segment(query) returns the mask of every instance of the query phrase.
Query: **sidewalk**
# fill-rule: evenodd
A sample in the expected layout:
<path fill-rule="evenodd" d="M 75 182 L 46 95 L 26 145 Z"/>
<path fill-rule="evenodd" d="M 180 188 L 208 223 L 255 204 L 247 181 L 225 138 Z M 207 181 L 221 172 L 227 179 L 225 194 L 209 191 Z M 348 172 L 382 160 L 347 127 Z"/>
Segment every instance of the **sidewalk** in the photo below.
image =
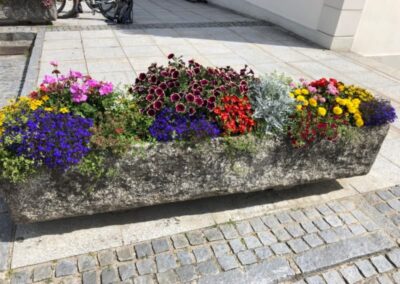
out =
<path fill-rule="evenodd" d="M 371 172 L 366 176 L 298 187 L 294 189 L 224 197 L 144 208 L 127 212 L 107 214 L 28 225 L 15 226 L 10 223 L 6 209 L 0 198 L 0 278 L 11 277 L 14 283 L 29 283 L 28 278 L 36 282 L 47 283 L 50 278 L 56 283 L 95 283 L 103 279 L 103 283 L 123 282 L 128 283 L 173 283 L 194 281 L 200 283 L 266 283 L 277 281 L 320 283 L 334 279 L 336 283 L 370 280 L 377 276 L 399 282 L 399 251 L 397 241 L 399 237 L 400 213 L 399 188 L 392 188 L 400 183 L 400 123 L 398 119 L 391 128 Z M 38 80 L 51 71 L 50 60 L 58 60 L 62 71 L 74 69 L 87 73 L 98 79 L 107 79 L 116 83 L 131 84 L 139 72 L 144 72 L 150 63 L 167 64 L 166 56 L 171 52 L 210 66 L 230 65 L 238 69 L 248 64 L 259 75 L 276 70 L 297 78 L 315 79 L 321 77 L 334 77 L 347 83 L 354 83 L 368 88 L 378 95 L 390 99 L 400 115 L 400 82 L 395 74 L 369 60 L 350 53 L 339 53 L 322 49 L 279 28 L 208 5 L 191 3 L 179 0 L 136 0 L 135 25 L 128 27 L 107 26 L 99 15 L 84 14 L 80 19 L 58 21 L 52 28 L 32 27 L 45 32 Z"/>

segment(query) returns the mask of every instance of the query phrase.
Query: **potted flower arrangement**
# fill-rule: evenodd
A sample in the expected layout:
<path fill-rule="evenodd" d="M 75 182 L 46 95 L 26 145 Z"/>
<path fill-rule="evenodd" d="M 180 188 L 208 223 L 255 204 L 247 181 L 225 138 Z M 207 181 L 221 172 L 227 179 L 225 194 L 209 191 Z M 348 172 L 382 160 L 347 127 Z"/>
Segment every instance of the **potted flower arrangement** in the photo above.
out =
<path fill-rule="evenodd" d="M 396 118 L 394 110 L 388 101 L 375 98 L 365 89 L 329 79 L 295 82 L 283 75 L 271 74 L 259 79 L 246 67 L 237 72 L 231 68 L 207 68 L 192 60 L 187 63 L 171 54 L 167 66 L 150 65 L 147 73 L 139 74 L 134 84 L 126 91 L 115 89 L 111 83 L 98 81 L 73 70 L 63 76 L 57 69 L 57 63 L 53 62 L 55 69 L 52 75 L 47 75 L 38 89 L 26 97 L 22 97 L 0 110 L 0 184 L 14 220 L 18 222 L 31 222 L 120 210 L 171 202 L 242 192 L 248 192 L 366 174 L 372 165 L 389 128 L 388 124 Z"/>

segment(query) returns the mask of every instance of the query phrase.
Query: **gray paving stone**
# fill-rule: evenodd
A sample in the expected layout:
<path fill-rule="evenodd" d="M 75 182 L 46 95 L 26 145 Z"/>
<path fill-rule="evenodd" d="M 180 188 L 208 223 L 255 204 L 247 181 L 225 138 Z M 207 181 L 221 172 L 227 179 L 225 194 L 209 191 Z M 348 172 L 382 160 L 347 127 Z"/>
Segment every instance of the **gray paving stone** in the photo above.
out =
<path fill-rule="evenodd" d="M 372 254 L 378 252 L 394 247 L 395 245 L 391 239 L 385 234 L 381 232 L 376 232 L 367 235 L 340 241 L 339 242 L 320 247 L 314 248 L 294 257 L 296 263 L 303 273 L 307 273 L 322 269 L 343 263 L 354 258 Z"/>
<path fill-rule="evenodd" d="M 397 199 L 391 199 L 393 200 L 389 200 L 388 203 L 393 209 L 399 212 L 400 212 L 400 201 Z"/>
<path fill-rule="evenodd" d="M 325 280 L 327 283 L 328 284 L 345 284 L 345 282 L 339 273 L 335 270 L 331 270 L 324 272 L 322 275 Z"/>
<path fill-rule="evenodd" d="M 239 269 L 236 269 L 221 273 L 220 273 L 216 275 L 211 275 L 205 276 L 199 279 L 198 284 L 213 284 L 217 283 L 221 284 L 228 283 L 244 283 L 242 279 L 243 275 L 242 271 Z"/>
<path fill-rule="evenodd" d="M 237 256 L 239 260 L 242 264 L 243 265 L 249 265 L 257 262 L 257 258 L 254 253 L 250 250 L 246 250 L 238 253 Z"/>
<path fill-rule="evenodd" d="M 202 232 L 200 231 L 194 231 L 186 233 L 186 235 L 188 239 L 190 244 L 193 245 L 197 245 L 204 244 L 206 240 Z"/>
<path fill-rule="evenodd" d="M 287 241 L 291 239 L 292 238 L 287 232 L 284 228 L 279 228 L 281 229 L 276 229 L 272 230 L 273 233 L 279 241 Z"/>
<path fill-rule="evenodd" d="M 342 213 L 347 211 L 347 209 L 338 202 L 336 201 L 331 201 L 327 203 L 328 207 L 334 211 L 336 213 Z"/>
<path fill-rule="evenodd" d="M 247 221 L 236 222 L 236 228 L 240 235 L 242 236 L 247 235 L 254 232 L 249 222 Z"/>
<path fill-rule="evenodd" d="M 263 222 L 262 222 L 261 218 L 254 218 L 248 221 L 250 222 L 250 223 L 255 232 L 259 232 L 267 230 L 267 228 Z"/>
<path fill-rule="evenodd" d="M 77 273 L 77 266 L 75 261 L 71 260 L 63 260 L 59 262 L 58 262 L 56 267 L 55 272 L 56 277 L 61 277 L 71 275 Z"/>
<path fill-rule="evenodd" d="M 224 238 L 221 232 L 218 228 L 211 228 L 203 231 L 204 234 L 208 241 L 213 242 L 211 241 L 215 241 L 222 240 Z"/>
<path fill-rule="evenodd" d="M 157 275 L 157 279 L 159 284 L 174 284 L 179 283 L 179 278 L 175 271 L 171 270 L 161 273 L 158 273 Z"/>
<path fill-rule="evenodd" d="M 291 251 L 287 245 L 285 244 L 287 243 L 275 243 L 270 246 L 272 250 L 275 254 L 280 255 L 288 253 L 292 252 Z"/>
<path fill-rule="evenodd" d="M 150 274 L 158 272 L 157 271 L 156 265 L 153 259 L 141 259 L 143 260 L 138 260 L 136 263 L 136 265 L 139 275 L 143 275 Z M 163 272 L 162 270 L 161 272 Z"/>
<path fill-rule="evenodd" d="M 390 207 L 387 203 L 378 203 L 380 204 L 376 204 L 375 207 L 378 211 L 384 214 L 390 215 L 388 214 L 394 213 L 394 209 Z"/>
<path fill-rule="evenodd" d="M 269 227 L 267 228 L 274 229 L 280 227 L 280 224 L 278 220 L 272 215 L 268 215 L 268 216 L 261 217 L 262 220 L 265 225 Z"/>
<path fill-rule="evenodd" d="M 303 252 L 309 249 L 309 246 L 301 239 L 296 239 L 288 241 L 288 244 L 295 253 L 298 253 Z"/>
<path fill-rule="evenodd" d="M 258 237 L 264 245 L 270 245 L 277 242 L 278 241 L 276 237 L 269 231 L 264 231 L 266 232 L 261 232 L 257 233 Z"/>
<path fill-rule="evenodd" d="M 212 253 L 209 247 L 198 247 L 193 249 L 193 253 L 195 256 L 197 262 L 201 262 L 206 261 L 212 258 Z"/>
<path fill-rule="evenodd" d="M 218 273 L 219 271 L 218 266 L 215 262 L 214 260 L 211 260 L 207 261 L 200 263 L 197 264 L 197 270 L 200 275 L 214 275 Z"/>
<path fill-rule="evenodd" d="M 289 233 L 291 235 L 295 238 L 297 238 L 304 235 L 305 233 L 305 231 L 299 226 L 301 225 L 296 224 L 292 224 L 285 227 L 286 229 Z"/>
<path fill-rule="evenodd" d="M 243 239 L 236 239 L 234 240 L 229 241 L 229 244 L 235 254 L 241 251 L 247 250 Z"/>
<path fill-rule="evenodd" d="M 357 221 L 351 213 L 345 212 L 347 213 L 343 213 L 339 214 L 339 216 L 346 225 L 348 225 L 352 224 L 357 223 Z"/>
<path fill-rule="evenodd" d="M 134 246 L 136 253 L 136 254 L 138 258 L 142 258 L 154 255 L 151 244 L 147 242 L 145 243 L 138 244 Z"/>
<path fill-rule="evenodd" d="M 91 255 L 83 255 L 78 257 L 78 267 L 80 272 L 82 272 L 95 269 L 97 265 L 97 261 L 95 257 Z"/>
<path fill-rule="evenodd" d="M 216 243 L 211 245 L 213 250 L 216 257 L 220 257 L 220 256 L 229 254 L 231 251 L 230 247 L 225 243 Z"/>
<path fill-rule="evenodd" d="M 400 214 L 395 214 L 390 217 L 390 218 L 395 225 L 399 226 L 400 224 Z"/>
<path fill-rule="evenodd" d="M 26 271 L 19 271 L 21 272 L 16 272 L 12 274 L 11 279 L 11 284 L 23 284 L 32 283 L 32 281 L 28 272 Z"/>
<path fill-rule="evenodd" d="M 314 208 L 307 208 L 303 210 L 305 214 L 309 219 L 313 219 L 320 218 L 321 216 L 319 212 Z"/>
<path fill-rule="evenodd" d="M 293 220 L 287 212 L 280 212 L 274 215 L 276 216 L 276 217 L 281 224 L 286 224 L 292 222 L 293 222 Z"/>
<path fill-rule="evenodd" d="M 234 269 L 238 267 L 239 267 L 239 265 L 237 261 L 235 256 L 231 255 L 225 255 L 217 258 L 218 262 L 223 270 L 226 271 Z"/>
<path fill-rule="evenodd" d="M 356 265 L 362 274 L 365 278 L 369 278 L 377 274 L 377 273 L 374 267 L 368 259 L 363 259 L 365 260 L 359 260 L 355 262 Z"/>
<path fill-rule="evenodd" d="M 321 245 L 324 244 L 323 240 L 321 240 L 321 239 L 316 233 L 312 233 L 312 234 L 305 235 L 303 238 L 307 243 L 307 244 L 313 248 Z"/>
<path fill-rule="evenodd" d="M 119 281 L 119 278 L 117 272 L 115 268 L 109 267 L 111 268 L 106 268 L 101 271 L 101 280 L 102 284 L 111 284 L 117 282 L 115 281 Z"/>
<path fill-rule="evenodd" d="M 342 221 L 335 215 L 329 215 L 324 218 L 326 222 L 328 222 L 329 225 L 333 227 L 338 227 L 343 225 Z"/>
<path fill-rule="evenodd" d="M 317 275 L 313 276 L 311 276 L 306 278 L 306 282 L 309 284 L 325 284 L 325 282 L 321 276 Z"/>
<path fill-rule="evenodd" d="M 395 197 L 389 190 L 386 190 L 382 191 L 378 191 L 376 192 L 379 197 L 386 201 L 391 200 L 389 199 L 394 199 Z"/>
<path fill-rule="evenodd" d="M 341 273 L 346 280 L 349 284 L 355 283 L 362 280 L 363 278 L 356 267 L 357 266 L 352 265 L 341 269 Z"/>
<path fill-rule="evenodd" d="M 330 228 L 330 225 L 324 220 L 322 218 L 318 218 L 318 219 L 313 220 L 313 224 L 320 230 L 323 231 L 321 230 L 326 230 Z"/>
<path fill-rule="evenodd" d="M 400 187 L 395 187 L 390 190 L 392 194 L 396 196 L 396 197 L 400 197 Z"/>
<path fill-rule="evenodd" d="M 377 279 L 380 284 L 394 284 L 394 282 L 386 275 L 380 275 Z"/>
<path fill-rule="evenodd" d="M 388 253 L 387 255 L 391 262 L 398 268 L 400 268 L 400 248 L 396 248 Z"/>
<path fill-rule="evenodd" d="M 109 250 L 105 251 L 103 251 L 98 253 L 98 258 L 100 265 L 101 266 L 105 266 L 113 264 L 115 260 L 115 256 L 113 251 Z"/>
<path fill-rule="evenodd" d="M 12 236 L 13 226 L 10 216 L 7 214 L 0 214 L 0 271 L 4 271 L 7 270 L 8 266 L 8 261 L 11 256 L 10 255 L 10 248 L 12 240 Z"/>
<path fill-rule="evenodd" d="M 320 237 L 327 243 L 329 244 L 332 243 L 339 241 L 340 239 L 334 230 L 330 229 L 328 230 L 327 230 L 319 232 Z"/>
<path fill-rule="evenodd" d="M 170 247 L 169 245 L 169 241 L 165 238 L 160 238 L 162 239 L 157 239 L 152 241 L 152 245 L 153 249 L 156 254 L 164 252 L 169 251 Z"/>
<path fill-rule="evenodd" d="M 395 282 L 396 283 L 400 283 L 400 271 L 398 271 L 394 273 L 393 274 L 392 276 Z"/>
<path fill-rule="evenodd" d="M 142 275 L 144 276 L 139 276 L 134 278 L 134 284 L 150 284 L 157 283 L 154 280 L 153 276 L 151 275 Z"/>
<path fill-rule="evenodd" d="M 327 216 L 331 214 L 335 214 L 334 213 L 326 204 L 320 204 L 322 205 L 318 205 L 316 208 L 323 216 Z"/>
<path fill-rule="evenodd" d="M 248 249 L 253 249 L 259 247 L 263 246 L 262 245 L 258 238 L 254 236 L 246 236 L 248 237 L 244 237 L 243 239 Z"/>
<path fill-rule="evenodd" d="M 391 263 L 382 255 L 378 255 L 380 256 L 375 256 L 370 259 L 372 263 L 378 271 L 380 273 L 384 273 L 389 271 L 393 269 L 393 267 Z"/>
<path fill-rule="evenodd" d="M 259 258 L 263 260 L 268 258 L 273 255 L 273 253 L 269 247 L 263 247 L 255 249 L 255 253 L 257 256 Z"/>
<path fill-rule="evenodd" d="M 197 274 L 194 266 L 192 265 L 187 265 L 185 266 L 179 267 L 175 270 L 179 277 L 182 282 L 188 282 L 193 280 L 197 278 Z"/>
<path fill-rule="evenodd" d="M 175 235 L 171 237 L 173 242 L 174 247 L 177 249 L 184 248 L 190 245 L 189 244 L 189 243 L 185 236 L 186 235 L 180 234 L 179 235 Z"/>
<path fill-rule="evenodd" d="M 135 255 L 131 247 L 124 247 L 116 250 L 117 257 L 120 262 L 127 261 L 135 259 Z"/>
<path fill-rule="evenodd" d="M 157 267 L 159 272 L 164 272 L 171 269 L 174 269 L 177 265 L 175 256 L 171 254 L 161 254 L 156 256 Z"/>
<path fill-rule="evenodd" d="M 350 227 L 349 228 L 354 235 L 359 235 L 363 234 L 367 232 L 365 228 L 360 224 L 352 224 L 348 226 Z"/>
<path fill-rule="evenodd" d="M 43 265 L 45 266 L 40 266 L 35 268 L 33 271 L 33 278 L 34 282 L 36 282 L 52 278 L 53 276 L 53 271 L 51 266 L 49 265 Z"/>
<path fill-rule="evenodd" d="M 191 252 L 187 251 L 180 251 L 176 253 L 178 260 L 181 265 L 186 265 L 193 264 L 195 261 L 194 255 Z"/>
<path fill-rule="evenodd" d="M 331 229 L 335 232 L 339 239 L 344 239 L 351 238 L 353 235 L 351 231 L 346 227 L 340 226 L 342 227 L 338 227 Z"/>
<path fill-rule="evenodd" d="M 239 235 L 237 231 L 233 225 L 231 224 L 223 224 L 219 226 L 219 228 L 222 232 L 224 236 L 227 240 L 234 239 L 238 237 L 239 237 Z"/>
<path fill-rule="evenodd" d="M 82 274 L 82 283 L 85 284 L 95 284 L 99 283 L 97 273 L 96 271 L 87 271 Z"/>
<path fill-rule="evenodd" d="M 310 221 L 305 221 L 301 223 L 300 223 L 304 230 L 308 233 L 315 233 L 319 231 L 319 229 Z"/>
<path fill-rule="evenodd" d="M 305 221 L 307 221 L 308 220 L 304 213 L 302 211 L 298 210 L 294 211 L 292 211 L 289 213 L 292 218 L 297 222 L 299 223 Z"/>
<path fill-rule="evenodd" d="M 118 267 L 118 270 L 121 280 L 124 281 L 128 279 L 134 277 L 132 276 L 137 276 L 135 265 L 132 263 L 126 263 L 128 264 L 123 264 Z"/>
<path fill-rule="evenodd" d="M 243 283 L 249 283 L 249 278 L 256 283 L 279 283 L 292 278 L 295 274 L 293 270 L 290 266 L 288 261 L 282 257 L 278 257 L 270 260 L 271 261 L 265 261 L 259 264 L 255 264 L 249 267 L 248 271 L 244 276 Z"/>
<path fill-rule="evenodd" d="M 372 205 L 374 205 L 378 203 L 380 203 L 384 200 L 380 198 L 375 192 L 370 192 L 372 193 L 369 193 L 364 196 L 367 201 Z"/>

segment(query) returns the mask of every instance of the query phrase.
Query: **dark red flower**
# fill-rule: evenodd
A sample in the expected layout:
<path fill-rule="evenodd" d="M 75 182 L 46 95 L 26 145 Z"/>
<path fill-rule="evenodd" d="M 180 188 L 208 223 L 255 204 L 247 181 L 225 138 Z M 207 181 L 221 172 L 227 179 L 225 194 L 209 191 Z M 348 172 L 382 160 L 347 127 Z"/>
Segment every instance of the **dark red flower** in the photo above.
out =
<path fill-rule="evenodd" d="M 195 101 L 194 99 L 195 104 L 199 106 L 203 106 L 203 102 L 204 102 L 202 98 L 198 97 L 195 97 Z"/>
<path fill-rule="evenodd" d="M 144 81 L 146 78 L 146 74 L 144 73 L 140 73 L 138 77 L 138 78 L 140 81 Z"/>
<path fill-rule="evenodd" d="M 159 87 L 164 90 L 166 90 L 168 86 L 166 86 L 168 85 L 164 82 L 160 84 Z"/>
<path fill-rule="evenodd" d="M 172 53 L 168 55 L 168 59 L 172 59 L 176 56 Z"/>
<path fill-rule="evenodd" d="M 175 70 L 175 71 L 172 72 L 172 77 L 173 79 L 177 79 L 179 76 L 179 72 Z"/>
<path fill-rule="evenodd" d="M 180 100 L 181 98 L 181 96 L 177 93 L 175 93 L 171 95 L 170 98 L 171 102 L 176 102 Z"/>
<path fill-rule="evenodd" d="M 196 110 L 192 107 L 189 108 L 189 113 L 190 115 L 194 115 L 196 112 Z"/>
<path fill-rule="evenodd" d="M 161 101 L 157 100 L 153 105 L 154 109 L 159 110 L 161 109 L 163 104 L 162 103 Z"/>
<path fill-rule="evenodd" d="M 154 84 L 155 83 L 157 82 L 157 77 L 154 75 L 150 77 L 149 81 Z"/>
<path fill-rule="evenodd" d="M 209 83 L 208 80 L 204 79 L 199 82 L 202 84 L 200 85 L 205 86 Z"/>
<path fill-rule="evenodd" d="M 216 101 L 216 97 L 215 96 L 211 96 L 210 98 L 209 96 L 208 102 L 210 103 L 214 103 Z"/>
<path fill-rule="evenodd" d="M 186 101 L 191 102 L 193 102 L 195 100 L 195 96 L 191 93 L 187 94 L 185 97 Z"/>
<path fill-rule="evenodd" d="M 176 112 L 181 113 L 185 112 L 186 108 L 184 104 L 180 103 L 176 105 Z"/>
<path fill-rule="evenodd" d="M 148 109 L 147 112 L 148 115 L 151 116 L 155 116 L 156 113 L 154 109 Z"/>
<path fill-rule="evenodd" d="M 154 95 L 150 94 L 149 93 L 146 97 L 146 100 L 150 102 L 154 100 Z"/>
<path fill-rule="evenodd" d="M 163 89 L 161 88 L 157 88 L 155 91 L 156 95 L 159 96 L 164 96 L 165 95 Z"/>

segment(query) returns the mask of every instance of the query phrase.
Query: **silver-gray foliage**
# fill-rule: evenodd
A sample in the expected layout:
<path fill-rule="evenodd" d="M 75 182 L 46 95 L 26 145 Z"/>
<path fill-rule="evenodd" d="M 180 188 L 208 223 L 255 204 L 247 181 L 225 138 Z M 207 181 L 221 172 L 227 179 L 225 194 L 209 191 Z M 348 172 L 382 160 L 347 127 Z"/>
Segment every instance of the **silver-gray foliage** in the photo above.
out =
<path fill-rule="evenodd" d="M 289 83 L 291 79 L 286 77 L 282 74 L 272 73 L 264 77 L 258 82 L 254 83 L 251 87 L 250 95 L 249 95 L 254 111 L 253 117 L 256 119 L 261 121 L 261 124 L 264 129 L 266 134 L 282 134 L 285 132 L 289 117 L 289 115 L 293 112 L 295 103 L 294 99 L 289 96 L 290 90 Z"/>

